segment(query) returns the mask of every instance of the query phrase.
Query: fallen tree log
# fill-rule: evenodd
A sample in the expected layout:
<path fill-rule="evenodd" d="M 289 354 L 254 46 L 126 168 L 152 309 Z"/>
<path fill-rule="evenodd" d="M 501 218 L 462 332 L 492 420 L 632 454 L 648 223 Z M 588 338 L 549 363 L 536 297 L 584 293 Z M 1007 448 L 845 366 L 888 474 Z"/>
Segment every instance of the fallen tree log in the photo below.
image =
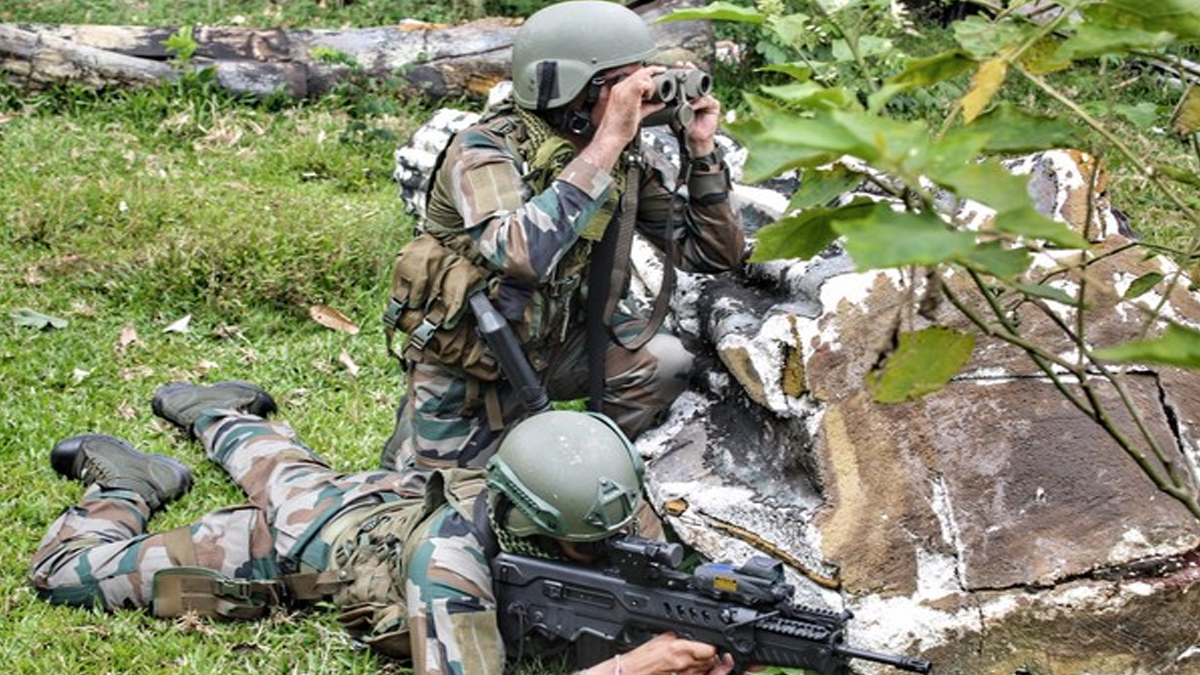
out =
<path fill-rule="evenodd" d="M 396 26 L 350 29 L 303 29 L 219 27 L 192 27 L 191 35 L 197 48 L 186 64 L 177 64 L 163 42 L 180 31 L 178 26 L 78 26 L 47 24 L 0 24 L 0 72 L 20 87 L 36 90 L 58 83 L 75 83 L 94 88 L 134 86 L 174 80 L 189 70 L 214 68 L 219 85 L 234 92 L 259 97 L 280 93 L 294 98 L 319 97 L 355 71 L 380 80 L 396 80 L 406 94 L 415 93 L 433 98 L 486 95 L 496 83 L 509 77 L 512 41 L 522 20 L 506 18 L 488 18 L 452 26 L 408 20 Z M 651 27 L 664 61 L 687 60 L 709 65 L 713 51 L 712 32 L 706 21 L 656 23 L 657 19 L 676 9 L 703 6 L 702 0 L 655 0 L 634 8 Z"/>

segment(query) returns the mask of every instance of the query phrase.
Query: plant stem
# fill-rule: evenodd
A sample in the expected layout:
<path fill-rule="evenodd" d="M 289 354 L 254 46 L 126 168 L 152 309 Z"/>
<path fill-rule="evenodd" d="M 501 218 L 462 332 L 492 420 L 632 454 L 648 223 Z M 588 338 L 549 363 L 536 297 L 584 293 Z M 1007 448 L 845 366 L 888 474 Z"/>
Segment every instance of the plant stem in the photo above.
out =
<path fill-rule="evenodd" d="M 1099 133 L 1137 167 L 1144 176 L 1158 187 L 1179 210 L 1200 229 L 1200 216 L 1165 184 L 1159 172 L 1145 162 L 1114 134 L 1101 124 L 1081 107 L 1038 76 L 1018 66 L 1017 70 L 1029 81 L 1072 111 L 1090 127 Z"/>

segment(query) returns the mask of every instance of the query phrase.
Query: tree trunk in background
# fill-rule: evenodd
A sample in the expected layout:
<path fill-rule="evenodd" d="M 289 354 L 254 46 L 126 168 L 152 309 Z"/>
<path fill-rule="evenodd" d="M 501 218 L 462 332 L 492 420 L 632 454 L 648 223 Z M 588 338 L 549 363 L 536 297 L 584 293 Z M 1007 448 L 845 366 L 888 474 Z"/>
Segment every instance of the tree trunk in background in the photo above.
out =
<path fill-rule="evenodd" d="M 321 96 L 356 70 L 379 81 L 395 78 L 398 89 L 435 98 L 485 95 L 499 81 L 509 77 L 512 42 L 521 19 L 487 18 L 454 27 L 408 20 L 396 26 L 354 29 L 304 29 L 217 27 L 193 27 L 192 36 L 198 47 L 186 66 L 177 66 L 163 43 L 180 29 L 175 26 L 79 26 L 40 24 L 0 24 L 0 72 L 17 85 L 36 90 L 57 83 L 75 83 L 95 88 L 135 86 L 177 79 L 185 69 L 215 68 L 218 84 L 234 92 L 261 97 L 278 92 L 294 98 Z M 689 60 L 708 65 L 713 52 L 711 26 L 699 21 L 655 23 L 656 19 L 676 9 L 704 6 L 703 0 L 656 0 L 633 8 L 648 21 L 666 61 Z M 320 59 L 321 52 L 339 55 L 334 59 Z M 355 66 L 346 65 L 344 56 L 352 57 Z"/>

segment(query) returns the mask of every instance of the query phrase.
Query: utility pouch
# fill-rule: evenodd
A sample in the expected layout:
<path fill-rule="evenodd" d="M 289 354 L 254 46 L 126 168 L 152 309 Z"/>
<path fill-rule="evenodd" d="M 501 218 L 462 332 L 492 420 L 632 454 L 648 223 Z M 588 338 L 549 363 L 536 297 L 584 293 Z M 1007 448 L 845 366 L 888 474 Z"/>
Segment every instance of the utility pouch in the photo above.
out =
<path fill-rule="evenodd" d="M 418 361 L 428 361 L 430 357 L 443 364 L 460 367 L 470 375 L 484 381 L 493 381 L 499 378 L 499 367 L 475 329 L 474 318 L 468 318 L 468 297 L 488 285 L 488 271 L 445 245 L 432 235 L 420 234 L 402 249 L 394 261 L 390 299 L 384 317 L 390 351 L 393 331 L 399 331 L 407 335 L 402 357 Z"/>
<path fill-rule="evenodd" d="M 410 632 L 404 612 L 404 606 L 400 604 L 364 603 L 342 608 L 337 618 L 340 625 L 349 635 L 365 644 L 373 650 L 391 658 L 401 660 L 411 659 L 411 651 Z"/>
<path fill-rule="evenodd" d="M 158 618 L 172 618 L 191 613 L 206 617 L 229 619 L 256 619 L 265 616 L 272 606 L 283 604 L 284 585 L 279 581 L 233 579 L 213 570 L 196 567 L 173 567 L 158 571 L 154 576 L 152 587 L 152 612 Z"/>

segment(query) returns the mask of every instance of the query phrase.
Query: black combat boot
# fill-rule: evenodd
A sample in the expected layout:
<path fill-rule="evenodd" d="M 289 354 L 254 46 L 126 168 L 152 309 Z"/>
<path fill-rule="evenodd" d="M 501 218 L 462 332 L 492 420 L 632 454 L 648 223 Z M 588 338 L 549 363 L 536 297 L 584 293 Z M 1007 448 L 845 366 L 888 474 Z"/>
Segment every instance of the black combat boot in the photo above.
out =
<path fill-rule="evenodd" d="M 187 492 L 192 487 L 192 475 L 188 467 L 176 460 L 163 455 L 142 453 L 121 439 L 112 436 L 97 434 L 85 434 L 60 441 L 52 449 L 50 459 L 52 467 L 62 476 L 80 481 L 87 485 L 97 484 L 106 489 L 121 489 L 133 491 L 143 497 L 152 510 L 156 510 L 168 502 Z"/>
<path fill-rule="evenodd" d="M 233 410 L 258 416 L 265 417 L 275 412 L 277 408 L 275 401 L 266 391 L 251 383 L 239 381 L 228 381 L 206 386 L 183 383 L 173 383 L 157 388 L 152 400 L 152 409 L 156 415 L 179 426 L 191 435 L 195 435 L 194 424 L 204 411 L 215 409 Z"/>

